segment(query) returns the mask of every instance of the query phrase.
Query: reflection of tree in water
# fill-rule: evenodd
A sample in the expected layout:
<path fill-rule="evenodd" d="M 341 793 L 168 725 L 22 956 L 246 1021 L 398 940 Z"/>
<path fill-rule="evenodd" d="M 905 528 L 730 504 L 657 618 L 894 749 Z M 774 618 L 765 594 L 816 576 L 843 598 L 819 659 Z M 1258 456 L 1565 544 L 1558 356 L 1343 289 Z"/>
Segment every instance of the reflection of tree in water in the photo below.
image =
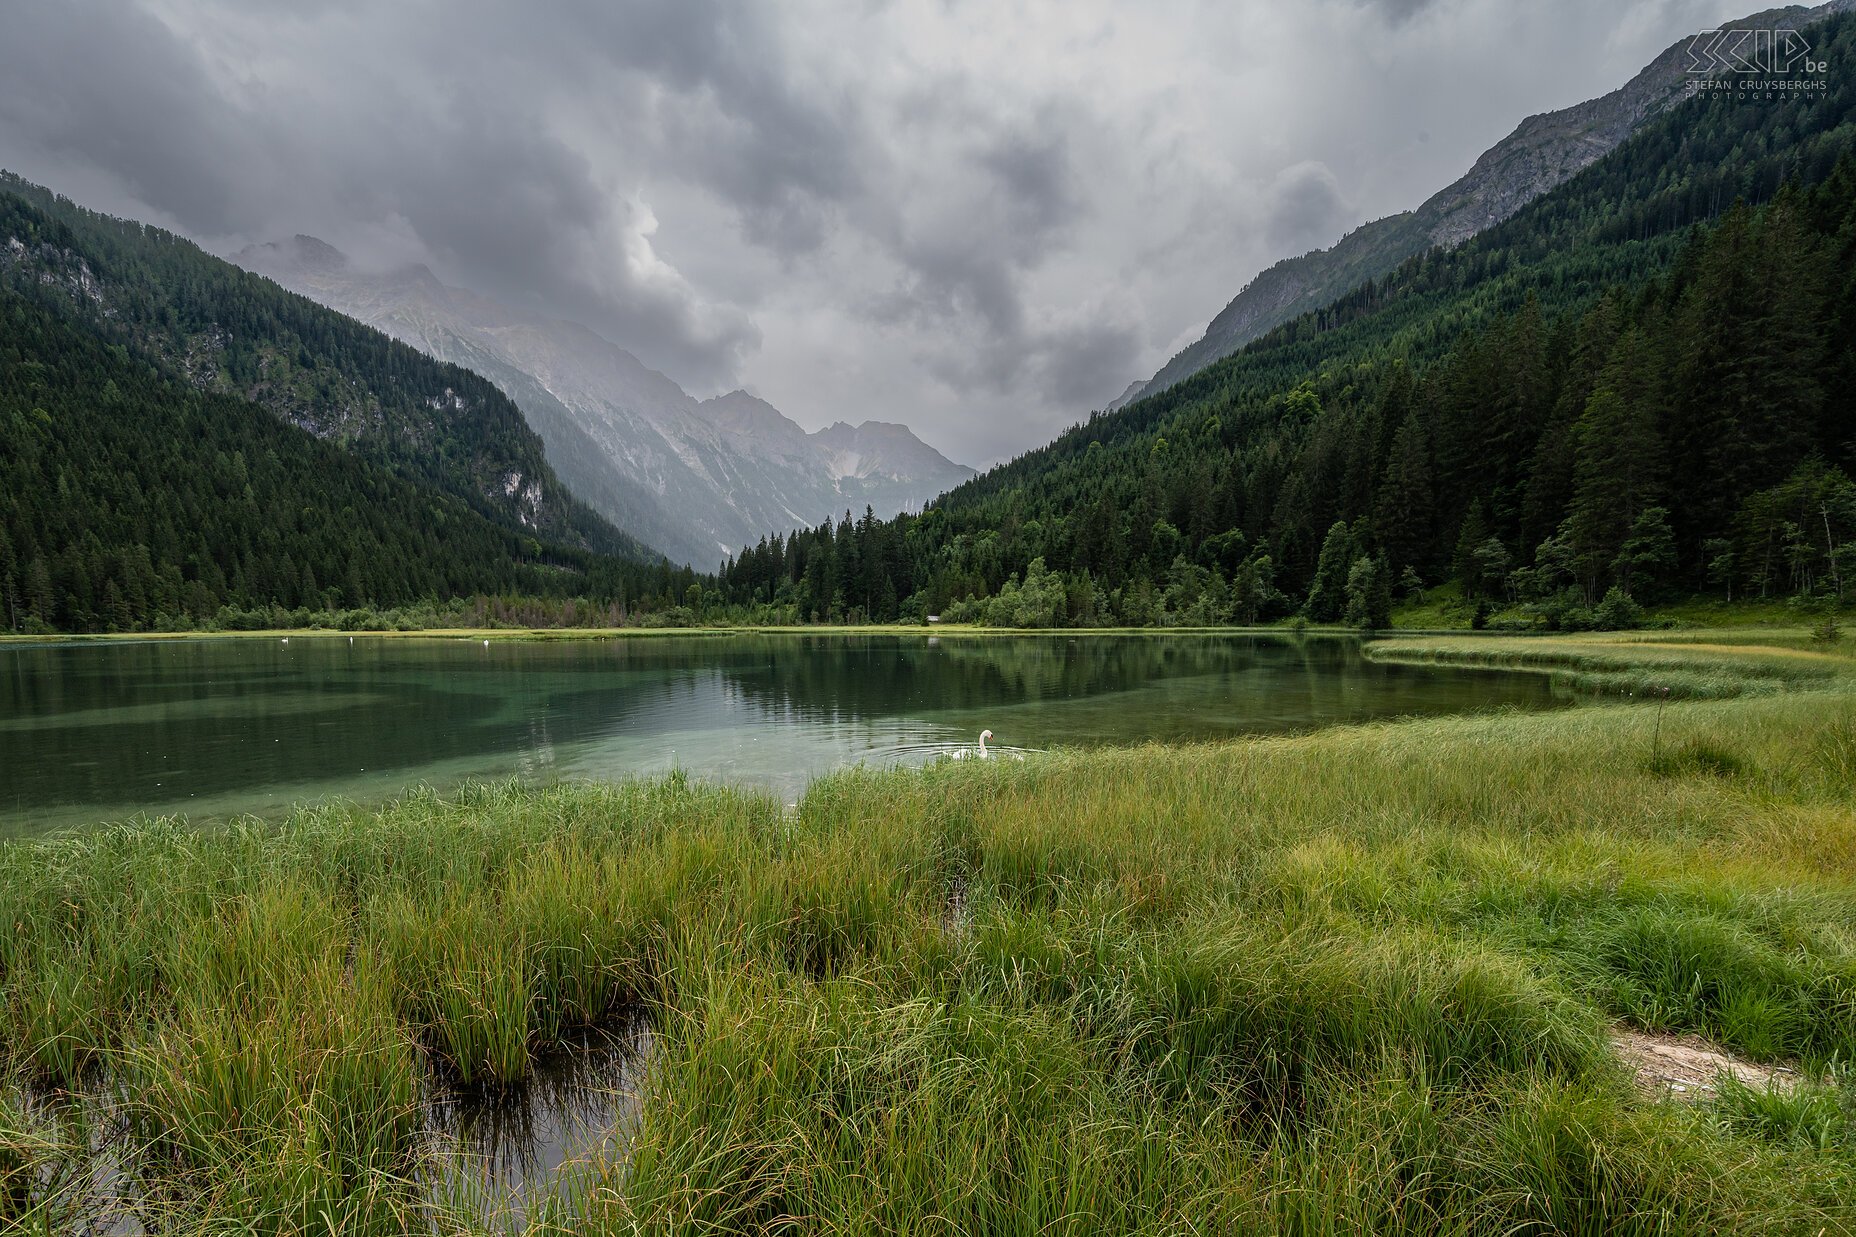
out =
<path fill-rule="evenodd" d="M 770 645 L 752 665 L 729 659 L 723 672 L 747 699 L 767 709 L 821 720 L 849 716 L 888 716 L 911 711 L 964 710 L 992 704 L 1074 699 L 1139 689 L 1160 680 L 1304 666 L 1310 675 L 1330 674 L 1344 666 L 1363 664 L 1355 641 L 1339 639 L 1293 641 L 1265 636 L 1219 637 L 1055 637 L 914 639 L 891 637 L 801 637 L 785 649 Z"/>
<path fill-rule="evenodd" d="M 1358 638 L 1329 635 L 1302 637 L 1249 634 L 1229 636 L 1050 636 L 994 638 L 800 637 L 784 644 L 765 640 L 753 655 L 710 660 L 745 704 L 768 715 L 826 722 L 1085 700 L 1200 681 L 1200 703 L 1213 702 L 1213 713 L 1147 718 L 1155 734 L 1208 734 L 1234 730 L 1294 730 L 1339 721 L 1544 702 L 1541 682 L 1534 676 L 1402 666 L 1365 659 Z"/>

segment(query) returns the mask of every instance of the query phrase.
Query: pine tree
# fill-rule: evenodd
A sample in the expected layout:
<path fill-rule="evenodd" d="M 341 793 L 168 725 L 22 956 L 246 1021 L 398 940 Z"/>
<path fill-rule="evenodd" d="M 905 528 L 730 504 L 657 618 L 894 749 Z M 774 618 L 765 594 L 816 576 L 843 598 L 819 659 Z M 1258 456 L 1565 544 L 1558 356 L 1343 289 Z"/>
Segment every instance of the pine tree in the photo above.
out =
<path fill-rule="evenodd" d="M 1344 614 L 1347 602 L 1347 582 L 1356 554 L 1354 536 L 1345 521 L 1337 521 L 1330 528 L 1323 541 L 1307 603 L 1307 616 L 1312 621 L 1325 623 L 1339 621 Z"/>
<path fill-rule="evenodd" d="M 35 556 L 28 567 L 25 589 L 25 599 L 27 611 L 33 618 L 46 625 L 55 625 L 57 616 L 54 607 L 54 593 L 49 571 L 43 558 Z"/>
<path fill-rule="evenodd" d="M 1554 373 L 1547 361 L 1547 334 L 1537 294 L 1530 291 L 1520 311 L 1502 327 L 1490 333 L 1486 371 L 1488 384 L 1482 409 L 1484 424 L 1479 438 L 1483 484 L 1490 496 L 1490 519 L 1495 531 L 1502 536 L 1519 536 L 1523 522 L 1524 494 L 1532 460 L 1552 408 Z"/>
<path fill-rule="evenodd" d="M 1374 526 L 1381 544 L 1392 567 L 1422 570 L 1433 538 L 1432 521 L 1435 502 L 1428 445 L 1415 409 L 1407 414 L 1393 438 L 1384 478 L 1374 508 Z"/>
<path fill-rule="evenodd" d="M 18 631 L 20 624 L 20 589 L 19 566 L 11 540 L 6 531 L 4 524 L 0 522 L 0 622 L 4 622 L 10 630 Z"/>
<path fill-rule="evenodd" d="M 1612 566 L 1619 587 L 1625 595 L 1640 600 L 1646 599 L 1673 575 L 1676 567 L 1676 548 L 1666 509 L 1658 505 L 1643 509 L 1636 516 Z"/>
<path fill-rule="evenodd" d="M 1472 503 L 1461 523 L 1451 560 L 1451 575 L 1460 582 L 1465 598 L 1475 599 L 1481 595 L 1482 570 L 1477 554 L 1491 535 L 1482 503 L 1479 499 Z"/>
<path fill-rule="evenodd" d="M 129 607 L 122 591 L 114 578 L 109 578 L 104 585 L 102 599 L 102 609 L 110 630 L 119 632 L 130 630 L 133 621 Z"/>
<path fill-rule="evenodd" d="M 1577 443 L 1576 426 L 1620 335 L 1622 311 L 1619 296 L 1610 293 L 1580 318 L 1559 384 L 1558 396 L 1543 428 L 1529 466 L 1522 506 L 1521 546 L 1535 546 L 1553 536 L 1563 520 L 1573 494 Z"/>
<path fill-rule="evenodd" d="M 1626 538 L 1639 514 L 1661 495 L 1663 463 L 1662 446 L 1653 411 L 1642 402 L 1624 399 L 1612 385 L 1602 385 L 1591 397 L 1576 429 L 1575 490 L 1566 523 L 1566 538 L 1572 552 L 1574 568 L 1588 601 L 1599 597 Z"/>

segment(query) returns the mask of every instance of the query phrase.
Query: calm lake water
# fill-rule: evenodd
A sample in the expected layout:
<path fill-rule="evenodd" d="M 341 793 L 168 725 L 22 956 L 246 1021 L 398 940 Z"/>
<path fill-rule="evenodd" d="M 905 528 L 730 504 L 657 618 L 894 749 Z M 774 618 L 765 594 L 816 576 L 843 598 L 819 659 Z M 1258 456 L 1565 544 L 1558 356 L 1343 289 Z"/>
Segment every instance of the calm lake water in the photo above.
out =
<path fill-rule="evenodd" d="M 274 813 L 324 795 L 378 801 L 417 781 L 445 787 L 467 778 L 612 778 L 684 768 L 693 775 L 771 789 L 791 800 L 813 776 L 853 763 L 921 763 L 992 728 L 997 744 L 1036 749 L 1283 732 L 1366 718 L 1553 704 L 1544 676 L 1384 665 L 1365 660 L 1355 639 L 1258 635 L 938 637 L 745 635 L 554 641 L 316 637 L 18 645 L 0 649 L 0 833 L 23 833 L 150 812 L 209 818 L 241 812 Z"/>

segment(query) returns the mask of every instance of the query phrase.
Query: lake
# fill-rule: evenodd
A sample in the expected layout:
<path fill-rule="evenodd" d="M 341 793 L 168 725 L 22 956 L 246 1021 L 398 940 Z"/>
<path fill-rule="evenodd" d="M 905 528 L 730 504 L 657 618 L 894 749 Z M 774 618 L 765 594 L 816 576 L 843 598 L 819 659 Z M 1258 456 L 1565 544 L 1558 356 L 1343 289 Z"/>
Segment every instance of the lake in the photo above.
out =
<path fill-rule="evenodd" d="M 691 775 L 769 789 L 792 801 L 813 776 L 854 763 L 923 763 L 991 728 L 997 744 L 1030 749 L 1220 738 L 1395 716 L 1554 704 L 1546 676 L 1373 663 L 1351 637 L 1242 635 L 701 635 L 536 641 L 355 636 L 25 644 L 0 647 L 0 833 L 27 833 L 150 812 L 213 818 L 244 812 L 273 814 L 329 794 L 375 802 L 419 781 L 446 788 L 468 778 L 613 778 L 686 769 Z"/>

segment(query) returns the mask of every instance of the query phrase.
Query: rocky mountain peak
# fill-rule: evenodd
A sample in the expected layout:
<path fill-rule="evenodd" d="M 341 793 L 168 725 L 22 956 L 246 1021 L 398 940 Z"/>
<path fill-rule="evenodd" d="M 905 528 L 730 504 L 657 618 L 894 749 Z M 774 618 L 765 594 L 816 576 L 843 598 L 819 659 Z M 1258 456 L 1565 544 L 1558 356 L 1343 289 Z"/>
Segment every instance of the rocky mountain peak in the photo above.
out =
<path fill-rule="evenodd" d="M 304 234 L 298 234 L 285 240 L 250 245 L 233 256 L 232 261 L 239 266 L 268 275 L 274 270 L 313 274 L 337 275 L 349 268 L 349 260 L 346 254 L 319 238 Z"/>
<path fill-rule="evenodd" d="M 546 445 L 549 459 L 570 489 L 618 526 L 678 560 L 706 567 L 768 533 L 784 533 L 869 504 L 886 517 L 920 505 L 975 474 L 918 440 L 905 426 L 880 422 L 836 425 L 811 435 L 770 403 L 742 389 L 701 401 L 618 345 L 577 323 L 537 316 L 480 294 L 444 285 L 424 266 L 409 266 L 378 275 L 355 269 L 337 250 L 313 238 L 301 237 L 245 249 L 234 261 L 429 353 L 482 373 L 512 397 Z"/>

